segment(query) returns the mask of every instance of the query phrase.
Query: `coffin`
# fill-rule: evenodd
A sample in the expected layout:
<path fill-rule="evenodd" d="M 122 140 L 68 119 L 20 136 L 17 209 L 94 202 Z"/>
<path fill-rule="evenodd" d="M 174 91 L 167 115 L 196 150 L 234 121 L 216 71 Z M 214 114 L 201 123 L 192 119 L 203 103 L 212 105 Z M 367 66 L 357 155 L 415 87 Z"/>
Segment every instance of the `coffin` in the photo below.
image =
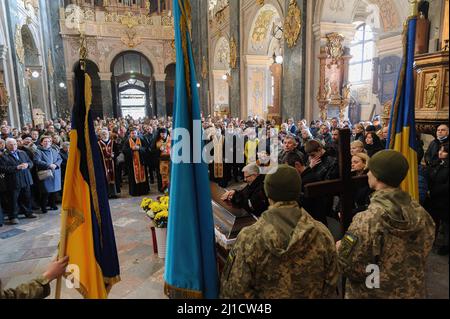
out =
<path fill-rule="evenodd" d="M 231 203 L 221 200 L 221 196 L 227 191 L 220 187 L 215 183 L 211 183 L 211 187 L 212 203 L 215 231 L 217 253 L 217 257 L 219 266 L 219 271 L 221 271 L 224 265 L 229 252 L 233 246 L 236 240 L 238 235 L 243 228 L 254 224 L 257 219 L 252 215 L 243 209 L 237 208 L 232 206 Z"/>

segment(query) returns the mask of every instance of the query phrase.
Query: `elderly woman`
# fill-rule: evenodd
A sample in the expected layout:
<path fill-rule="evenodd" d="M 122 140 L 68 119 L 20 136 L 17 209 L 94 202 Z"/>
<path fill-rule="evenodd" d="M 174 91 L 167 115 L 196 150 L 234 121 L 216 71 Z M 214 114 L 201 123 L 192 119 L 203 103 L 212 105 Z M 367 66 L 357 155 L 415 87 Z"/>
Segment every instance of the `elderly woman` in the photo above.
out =
<path fill-rule="evenodd" d="M 58 151 L 52 147 L 52 138 L 48 136 L 42 136 L 40 140 L 40 144 L 35 155 L 34 160 L 38 174 L 39 183 L 41 195 L 40 202 L 42 213 L 44 214 L 48 212 L 47 206 L 52 210 L 57 210 L 56 201 L 56 195 L 61 189 L 61 169 L 62 159 Z"/>
<path fill-rule="evenodd" d="M 268 208 L 269 204 L 267 197 L 264 191 L 264 182 L 265 176 L 260 173 L 260 169 L 256 163 L 251 163 L 243 168 L 244 180 L 247 185 L 241 190 L 232 190 L 227 192 L 222 196 L 222 200 L 231 202 L 233 206 L 244 209 L 248 212 L 259 218 Z"/>

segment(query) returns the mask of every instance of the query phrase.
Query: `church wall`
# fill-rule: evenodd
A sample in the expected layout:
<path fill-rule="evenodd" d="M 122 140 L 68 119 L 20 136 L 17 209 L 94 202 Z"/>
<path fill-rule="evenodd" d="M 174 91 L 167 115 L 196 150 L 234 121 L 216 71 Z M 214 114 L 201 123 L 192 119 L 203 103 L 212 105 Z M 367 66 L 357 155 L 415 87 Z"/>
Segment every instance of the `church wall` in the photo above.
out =
<path fill-rule="evenodd" d="M 5 3 L 6 22 L 9 28 L 8 35 L 11 44 L 10 48 L 11 52 L 11 65 L 14 71 L 14 88 L 17 104 L 18 121 L 17 126 L 32 122 L 32 112 L 39 109 L 39 114 L 45 114 L 45 117 L 51 118 L 49 90 L 47 75 L 46 54 L 42 54 L 45 50 L 43 39 L 42 18 L 40 14 L 41 10 L 46 10 L 45 1 L 40 6 L 38 2 L 34 2 L 34 8 L 30 2 L 25 9 L 23 1 L 9 1 Z M 29 82 L 25 79 L 26 71 L 29 66 L 32 71 L 39 71 L 39 77 L 30 79 Z M 29 101 L 31 96 L 32 108 Z"/>
<path fill-rule="evenodd" d="M 223 19 L 209 18 L 209 62 L 210 70 L 209 74 L 210 96 L 210 111 L 204 115 L 212 115 L 216 112 L 229 111 L 229 102 L 230 88 L 227 82 L 222 77 L 228 73 L 230 68 L 229 64 L 230 58 L 230 49 L 229 45 L 230 33 L 230 10 L 228 6 L 223 12 Z M 220 109 L 221 105 L 223 109 Z"/>
<path fill-rule="evenodd" d="M 153 67 L 153 79 L 155 87 L 155 93 L 151 92 L 150 97 L 156 97 L 153 110 L 148 111 L 153 114 L 155 108 L 159 111 L 158 115 L 164 116 L 166 112 L 165 71 L 166 66 L 175 62 L 175 53 L 173 47 L 174 36 L 173 17 L 168 15 L 153 15 L 149 17 L 143 12 L 132 14 L 126 17 L 125 13 L 107 12 L 98 7 L 93 10 L 87 7 L 81 9 L 85 17 L 86 23 L 85 27 L 87 39 L 88 58 L 94 62 L 99 68 L 99 76 L 101 80 L 101 93 L 103 101 L 103 112 L 105 116 L 113 116 L 111 101 L 113 100 L 110 91 L 112 92 L 111 83 L 111 66 L 115 57 L 125 51 L 136 51 L 147 57 Z M 79 59 L 79 32 L 68 22 L 75 12 L 69 10 L 65 12 L 64 8 L 60 8 L 60 27 L 63 39 L 64 53 L 68 86 L 69 105 L 73 104 L 73 67 Z"/>
<path fill-rule="evenodd" d="M 272 25 L 272 20 L 268 22 L 268 25 L 262 25 L 256 26 L 258 16 L 262 12 L 268 10 L 274 10 L 274 19 L 278 19 L 284 17 L 284 9 L 285 5 L 284 1 L 264 1 L 264 6 L 259 5 L 254 1 L 247 0 L 242 2 L 241 13 L 241 44 L 243 47 L 241 51 L 242 55 L 241 62 L 242 67 L 241 74 L 241 79 L 242 87 L 241 96 L 246 97 L 241 99 L 241 117 L 245 118 L 248 116 L 262 114 L 260 115 L 266 118 L 268 107 L 271 104 L 269 91 L 271 87 L 270 66 L 273 62 L 272 57 L 273 52 L 269 52 L 271 47 L 272 39 L 271 31 Z M 255 33 L 255 27 L 259 28 L 256 32 L 261 33 L 261 41 L 255 44 L 254 37 L 259 38 Z"/>
<path fill-rule="evenodd" d="M 314 9 L 314 19 L 312 27 L 315 39 L 309 51 L 311 58 L 308 62 L 313 64 L 314 86 L 314 95 L 311 102 L 313 119 L 319 117 L 318 103 L 316 97 L 318 92 L 319 74 L 319 63 L 317 56 L 320 51 L 320 46 L 325 44 L 324 36 L 328 33 L 338 30 L 345 38 L 344 46 L 349 46 L 356 30 L 352 23 L 358 21 L 365 21 L 374 28 L 375 37 L 374 72 L 373 80 L 366 83 L 359 83 L 352 86 L 352 95 L 356 97 L 362 105 L 361 110 L 362 120 L 370 120 L 370 116 L 375 105 L 374 115 L 380 114 L 384 103 L 393 97 L 399 69 L 399 59 L 402 55 L 402 41 L 401 34 L 403 30 L 403 25 L 410 13 L 410 5 L 408 1 L 397 0 L 393 1 L 379 0 L 362 1 L 318 0 Z M 430 19 L 438 13 L 441 0 L 430 4 Z M 441 20 L 437 18 L 438 22 L 433 23 L 438 26 Z M 430 37 L 433 38 L 433 31 Z"/>
<path fill-rule="evenodd" d="M 16 85 L 13 61 L 12 48 L 15 44 L 10 39 L 10 33 L 8 21 L 9 12 L 6 7 L 4 1 L 0 1 L 0 68 L 3 72 L 5 86 L 10 99 L 8 110 L 7 118 L 10 124 L 16 127 L 20 125 L 20 120 L 16 89 Z"/>
<path fill-rule="evenodd" d="M 210 114 L 210 88 L 208 78 L 208 74 L 204 74 L 208 71 L 207 64 L 209 52 L 209 42 L 204 40 L 209 38 L 209 34 L 208 29 L 209 25 L 208 12 L 208 0 L 198 0 L 196 1 L 191 1 L 192 11 L 192 44 L 194 60 L 196 67 L 196 72 L 197 80 L 200 85 L 199 90 L 200 106 L 204 114 Z"/>
<path fill-rule="evenodd" d="M 47 36 L 44 37 L 45 51 L 44 57 L 46 58 L 48 81 L 48 85 L 51 99 L 51 112 L 54 117 L 68 117 L 71 113 L 72 105 L 69 105 L 67 88 L 66 67 L 63 63 L 57 63 L 65 60 L 63 42 L 60 32 L 59 23 L 59 3 L 56 1 L 47 1 L 47 5 L 45 7 L 45 10 L 41 10 L 42 21 L 47 22 L 42 24 L 43 30 Z M 41 0 L 41 4 L 45 2 L 45 0 Z M 63 88 L 59 84 L 64 84 Z M 44 8 L 42 4 L 40 8 Z"/>

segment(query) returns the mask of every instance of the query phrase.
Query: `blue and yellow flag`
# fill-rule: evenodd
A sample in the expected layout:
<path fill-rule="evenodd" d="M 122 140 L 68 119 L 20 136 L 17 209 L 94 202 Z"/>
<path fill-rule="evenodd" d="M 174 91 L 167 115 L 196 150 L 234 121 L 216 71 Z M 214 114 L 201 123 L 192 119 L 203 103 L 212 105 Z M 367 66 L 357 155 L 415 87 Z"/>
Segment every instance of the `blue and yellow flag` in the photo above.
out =
<path fill-rule="evenodd" d="M 191 163 L 173 163 L 171 173 L 170 201 L 167 244 L 167 254 L 165 268 L 165 293 L 171 298 L 178 299 L 201 298 L 214 299 L 218 297 L 218 274 L 217 269 L 213 218 L 207 166 L 201 161 L 194 163 L 193 158 L 202 158 L 201 149 L 195 148 L 195 144 L 202 145 L 201 134 L 193 134 L 193 120 L 201 121 L 197 83 L 193 59 L 189 27 L 191 17 L 189 0 L 174 0 L 173 6 L 175 30 L 176 58 L 176 78 L 174 120 L 174 130 L 185 129 L 190 133 L 190 139 L 185 145 L 190 144 Z M 174 136 L 173 144 L 177 142 L 178 137 Z"/>
<path fill-rule="evenodd" d="M 415 106 L 414 61 L 417 17 L 410 17 L 405 25 L 403 36 L 404 55 L 396 89 L 391 114 L 389 130 L 389 136 L 387 148 L 400 152 L 406 157 L 410 166 L 409 172 L 401 187 L 404 191 L 410 194 L 414 199 L 419 200 L 418 172 L 418 158 L 416 146 Z"/>
<path fill-rule="evenodd" d="M 70 149 L 66 172 L 62 205 L 61 242 L 60 255 L 69 256 L 69 264 L 77 267 L 71 276 L 75 279 L 75 286 L 84 297 L 90 299 L 105 299 L 114 283 L 120 282 L 120 270 L 108 198 L 105 174 L 95 132 L 90 108 L 92 99 L 91 80 L 88 74 L 78 65 L 75 74 L 75 103 L 72 115 L 72 129 L 70 133 Z"/>

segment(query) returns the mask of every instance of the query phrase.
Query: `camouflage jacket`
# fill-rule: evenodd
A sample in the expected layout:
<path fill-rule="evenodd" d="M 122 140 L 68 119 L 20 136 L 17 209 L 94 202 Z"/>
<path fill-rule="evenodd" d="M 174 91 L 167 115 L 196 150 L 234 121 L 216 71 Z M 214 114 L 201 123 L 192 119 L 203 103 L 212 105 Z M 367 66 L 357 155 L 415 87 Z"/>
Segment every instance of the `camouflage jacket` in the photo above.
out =
<path fill-rule="evenodd" d="M 299 208 L 297 202 L 279 203 L 270 207 L 255 224 L 242 230 L 229 256 L 222 275 L 221 286 L 221 298 L 247 299 L 330 298 L 335 296 L 337 282 L 339 274 L 337 254 L 333 237 L 324 225 L 316 221 L 304 210 Z"/>
<path fill-rule="evenodd" d="M 45 277 L 40 277 L 28 283 L 23 284 L 14 289 L 8 289 L 4 290 L 0 279 L 0 299 L 43 299 L 50 295 L 50 287 L 49 282 Z"/>
<path fill-rule="evenodd" d="M 389 188 L 377 191 L 372 196 L 371 203 L 366 211 L 356 215 L 338 250 L 340 268 L 347 279 L 346 288 L 346 298 L 381 298 L 385 299 L 402 298 L 425 298 L 425 263 L 433 245 L 435 233 L 435 225 L 430 215 L 415 201 L 406 193 L 398 189 Z M 376 267 L 379 271 L 379 276 L 373 277 L 377 273 Z"/>

